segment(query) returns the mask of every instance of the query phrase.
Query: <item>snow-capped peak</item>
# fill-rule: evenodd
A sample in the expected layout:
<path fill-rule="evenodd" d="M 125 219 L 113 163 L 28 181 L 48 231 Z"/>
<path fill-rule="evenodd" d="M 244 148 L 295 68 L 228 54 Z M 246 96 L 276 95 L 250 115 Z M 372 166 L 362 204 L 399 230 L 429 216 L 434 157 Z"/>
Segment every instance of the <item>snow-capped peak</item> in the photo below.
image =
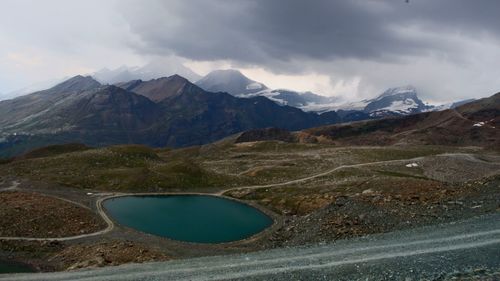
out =
<path fill-rule="evenodd" d="M 386 97 L 403 95 L 408 96 L 408 95 L 415 96 L 417 95 L 417 91 L 415 87 L 409 85 L 407 86 L 390 88 L 385 91 L 379 96 L 375 99 L 373 100 L 379 100 Z"/>
<path fill-rule="evenodd" d="M 416 88 L 412 86 L 391 88 L 385 91 L 379 96 L 368 103 L 364 109 L 365 112 L 373 116 L 401 115 L 405 115 L 422 112 L 427 110 L 427 106 L 418 98 Z"/>

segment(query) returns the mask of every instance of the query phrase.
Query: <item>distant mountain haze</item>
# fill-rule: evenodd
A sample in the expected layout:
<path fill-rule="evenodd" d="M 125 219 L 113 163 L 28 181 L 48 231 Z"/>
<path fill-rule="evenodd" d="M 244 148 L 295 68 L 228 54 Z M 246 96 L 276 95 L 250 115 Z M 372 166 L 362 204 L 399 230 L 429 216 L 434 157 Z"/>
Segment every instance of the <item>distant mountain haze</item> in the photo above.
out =
<path fill-rule="evenodd" d="M 92 76 L 97 80 L 105 84 L 112 84 L 134 80 L 149 80 L 158 78 L 171 76 L 176 74 L 186 78 L 194 83 L 202 77 L 181 63 L 178 59 L 168 58 L 165 59 L 156 59 L 141 67 L 136 67 L 122 66 L 118 68 L 110 70 L 111 69 L 104 68 L 92 74 Z"/>

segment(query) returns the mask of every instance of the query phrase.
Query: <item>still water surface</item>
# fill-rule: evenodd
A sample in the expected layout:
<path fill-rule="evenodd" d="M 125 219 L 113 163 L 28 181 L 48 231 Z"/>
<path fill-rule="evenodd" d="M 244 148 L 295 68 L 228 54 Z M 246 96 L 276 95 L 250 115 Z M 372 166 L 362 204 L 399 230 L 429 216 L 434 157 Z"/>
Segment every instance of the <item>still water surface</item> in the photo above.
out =
<path fill-rule="evenodd" d="M 174 195 L 158 196 L 129 196 L 114 198 L 104 201 L 103 205 L 110 216 L 118 223 L 147 233 L 182 241 L 204 243 L 217 243 L 234 241 L 247 238 L 269 227 L 274 222 L 271 218 L 259 210 L 248 205 L 231 200 L 218 197 L 201 195 Z"/>

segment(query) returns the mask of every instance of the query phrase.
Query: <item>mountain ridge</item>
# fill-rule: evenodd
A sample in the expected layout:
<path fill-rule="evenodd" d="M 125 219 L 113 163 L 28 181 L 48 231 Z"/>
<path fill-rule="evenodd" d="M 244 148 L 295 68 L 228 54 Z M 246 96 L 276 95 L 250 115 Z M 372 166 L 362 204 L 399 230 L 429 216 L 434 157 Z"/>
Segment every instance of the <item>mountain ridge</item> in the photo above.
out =
<path fill-rule="evenodd" d="M 211 93 L 203 90 L 177 74 L 169 77 L 146 81 L 135 80 L 128 83 L 116 85 L 102 85 L 90 77 L 76 76 L 50 89 L 0 103 L 0 154 L 6 155 L 18 153 L 43 145 L 83 141 L 85 145 L 96 146 L 127 143 L 143 144 L 158 147 L 170 146 L 179 147 L 205 144 L 245 130 L 275 126 L 290 130 L 295 130 L 338 122 L 342 119 L 334 113 L 322 115 L 304 112 L 294 107 L 280 106 L 264 97 L 238 98 L 225 93 Z"/>

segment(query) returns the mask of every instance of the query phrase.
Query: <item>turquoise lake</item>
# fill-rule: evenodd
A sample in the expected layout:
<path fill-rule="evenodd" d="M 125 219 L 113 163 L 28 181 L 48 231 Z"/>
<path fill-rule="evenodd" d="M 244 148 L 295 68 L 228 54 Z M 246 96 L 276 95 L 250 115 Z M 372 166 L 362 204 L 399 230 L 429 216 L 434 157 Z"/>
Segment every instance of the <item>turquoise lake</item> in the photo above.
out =
<path fill-rule="evenodd" d="M 103 206 L 112 219 L 121 225 L 129 227 L 144 232 L 176 240 L 201 243 L 218 243 L 242 240 L 262 231 L 273 224 L 273 220 L 261 211 L 248 205 L 231 200 L 213 196 L 197 195 L 172 195 L 158 196 L 128 196 L 109 199 L 103 202 Z"/>

